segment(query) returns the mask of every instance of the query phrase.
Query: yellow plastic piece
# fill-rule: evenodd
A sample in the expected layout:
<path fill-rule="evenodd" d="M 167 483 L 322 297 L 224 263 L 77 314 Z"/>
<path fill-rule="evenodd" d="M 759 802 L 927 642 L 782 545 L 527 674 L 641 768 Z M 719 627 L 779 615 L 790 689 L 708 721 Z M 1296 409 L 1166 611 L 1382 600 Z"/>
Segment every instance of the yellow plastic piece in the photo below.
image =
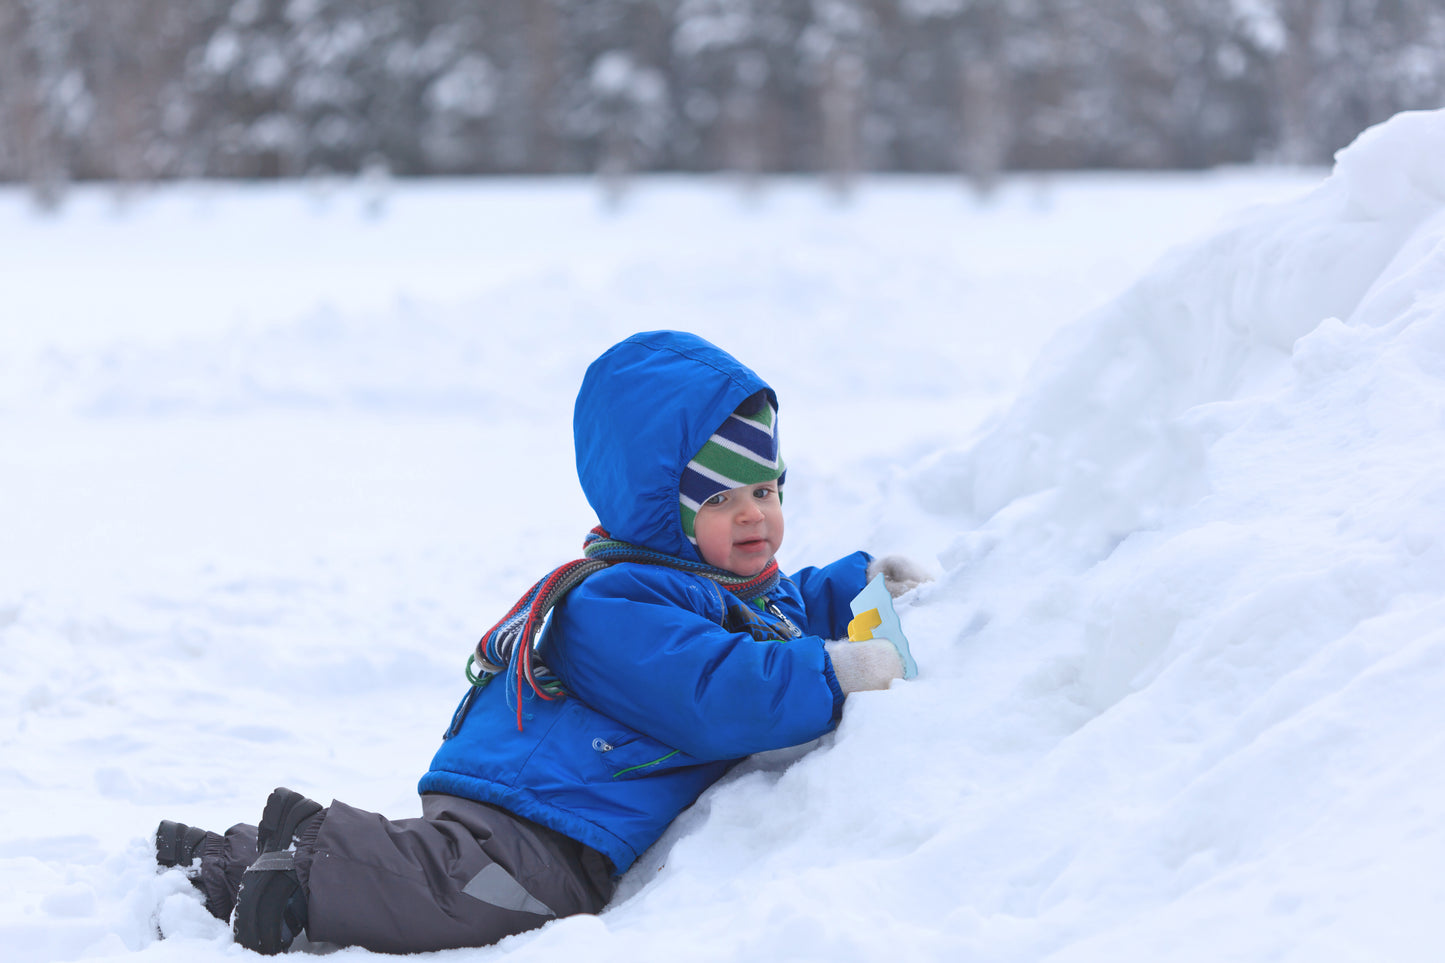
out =
<path fill-rule="evenodd" d="M 850 640 L 855 642 L 873 639 L 872 630 L 882 624 L 882 618 L 877 608 L 873 608 L 860 613 L 851 620 L 848 627 L 848 636 Z"/>

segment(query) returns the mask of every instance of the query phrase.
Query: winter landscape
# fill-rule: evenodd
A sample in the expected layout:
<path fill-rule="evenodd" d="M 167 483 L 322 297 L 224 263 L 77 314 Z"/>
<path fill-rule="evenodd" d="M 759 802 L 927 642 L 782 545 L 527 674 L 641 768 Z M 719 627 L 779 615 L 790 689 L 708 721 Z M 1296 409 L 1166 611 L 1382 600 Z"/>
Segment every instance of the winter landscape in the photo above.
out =
<path fill-rule="evenodd" d="M 749 194 L 724 179 L 643 178 L 613 207 L 585 180 L 362 182 L 75 190 L 57 213 L 39 214 L 20 189 L 0 190 L 0 657 L 0 942 L 5 960 L 203 961 L 246 957 L 178 871 L 156 872 L 148 833 L 165 817 L 217 829 L 255 817 L 274 785 L 403 817 L 419 812 L 414 788 L 465 685 L 463 663 L 476 638 L 541 572 L 577 554 L 591 519 L 571 466 L 570 410 L 583 369 L 603 348 L 639 329 L 689 328 L 739 355 L 777 387 L 788 466 L 786 570 L 862 549 L 914 556 L 937 576 L 898 605 L 922 671 L 917 680 L 850 697 L 842 727 L 813 748 L 748 760 L 698 802 L 628 875 L 612 907 L 447 959 L 512 960 L 1427 961 L 1441 958 L 1445 882 L 1445 252 L 1445 111 L 1406 113 L 1361 135 L 1330 170 L 1226 170 L 1197 174 L 1009 176 L 984 200 L 947 178 L 866 179 L 843 205 L 810 180 L 776 180 Z"/>

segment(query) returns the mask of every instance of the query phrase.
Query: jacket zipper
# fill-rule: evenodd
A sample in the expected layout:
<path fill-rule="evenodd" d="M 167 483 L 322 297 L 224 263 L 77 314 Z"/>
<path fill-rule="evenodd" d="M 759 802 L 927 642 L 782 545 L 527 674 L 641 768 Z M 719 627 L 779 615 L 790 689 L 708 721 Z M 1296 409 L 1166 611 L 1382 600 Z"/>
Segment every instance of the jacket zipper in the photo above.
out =
<path fill-rule="evenodd" d="M 765 599 L 764 603 L 767 610 L 782 621 L 792 638 L 797 638 L 802 637 L 803 633 L 780 609 L 771 599 Z"/>

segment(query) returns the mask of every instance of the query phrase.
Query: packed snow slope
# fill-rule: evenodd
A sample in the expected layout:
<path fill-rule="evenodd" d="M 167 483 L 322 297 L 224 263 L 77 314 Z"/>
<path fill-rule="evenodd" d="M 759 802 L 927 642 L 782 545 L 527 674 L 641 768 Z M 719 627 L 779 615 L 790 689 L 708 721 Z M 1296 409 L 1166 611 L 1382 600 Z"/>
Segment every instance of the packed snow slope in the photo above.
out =
<path fill-rule="evenodd" d="M 665 214 L 637 208 L 575 223 L 597 260 L 572 267 L 529 254 L 529 234 L 505 238 L 517 261 L 449 303 L 357 301 L 275 327 L 192 323 L 178 306 L 233 300 L 205 290 L 161 291 L 151 333 L 109 341 L 87 328 L 105 298 L 63 289 L 36 248 L 17 298 L 41 312 L 53 293 L 57 331 L 0 341 L 4 562 L 0 587 L 3 731 L 0 936 L 11 959 L 207 960 L 242 956 L 176 873 L 155 874 L 145 833 L 163 816 L 219 827 L 254 815 L 277 783 L 401 816 L 452 705 L 471 636 L 540 571 L 573 551 L 589 521 L 571 478 L 566 422 L 580 369 L 618 335 L 655 326 L 693 327 L 743 357 L 779 387 L 790 468 L 785 568 L 863 548 L 910 553 L 935 566 L 938 579 L 899 602 L 922 673 L 888 691 L 851 696 L 839 731 L 812 748 L 748 760 L 698 802 L 628 876 L 611 908 L 449 959 L 954 961 L 1436 960 L 1445 887 L 1445 481 L 1445 111 L 1401 115 L 1363 134 L 1313 190 L 1239 212 L 1049 339 L 1026 374 L 1013 365 L 1045 339 L 1050 291 L 1082 310 L 1109 280 L 1106 254 L 1181 223 L 1171 190 L 1138 203 L 1066 183 L 1037 210 L 1006 194 L 988 211 L 948 212 L 937 191 L 901 186 L 821 216 L 786 190 L 749 214 L 717 215 L 710 195 L 675 186 Z M 547 216 L 568 198 L 517 187 L 517 203 Z M 664 224 L 678 228 L 663 246 L 643 240 Z M 399 196 L 387 218 L 415 224 Z M 266 294 L 234 293 L 261 314 Z"/>

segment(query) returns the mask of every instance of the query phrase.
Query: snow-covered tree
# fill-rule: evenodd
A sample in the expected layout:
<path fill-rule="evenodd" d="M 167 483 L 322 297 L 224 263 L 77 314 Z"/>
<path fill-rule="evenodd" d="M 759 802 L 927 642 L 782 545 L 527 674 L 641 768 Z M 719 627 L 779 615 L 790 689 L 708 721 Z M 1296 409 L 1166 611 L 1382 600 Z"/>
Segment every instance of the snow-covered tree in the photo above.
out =
<path fill-rule="evenodd" d="M 965 171 L 980 188 L 1007 167 L 1180 167 L 1267 160 L 1323 163 L 1361 129 L 1402 109 L 1436 107 L 1445 101 L 1445 7 L 1437 0 L 488 0 L 0 0 L 0 178 L 27 181 L 52 204 L 70 178 L 255 177 L 386 169 L 402 175 L 646 170 L 829 171 L 840 186 L 861 170 Z"/>

